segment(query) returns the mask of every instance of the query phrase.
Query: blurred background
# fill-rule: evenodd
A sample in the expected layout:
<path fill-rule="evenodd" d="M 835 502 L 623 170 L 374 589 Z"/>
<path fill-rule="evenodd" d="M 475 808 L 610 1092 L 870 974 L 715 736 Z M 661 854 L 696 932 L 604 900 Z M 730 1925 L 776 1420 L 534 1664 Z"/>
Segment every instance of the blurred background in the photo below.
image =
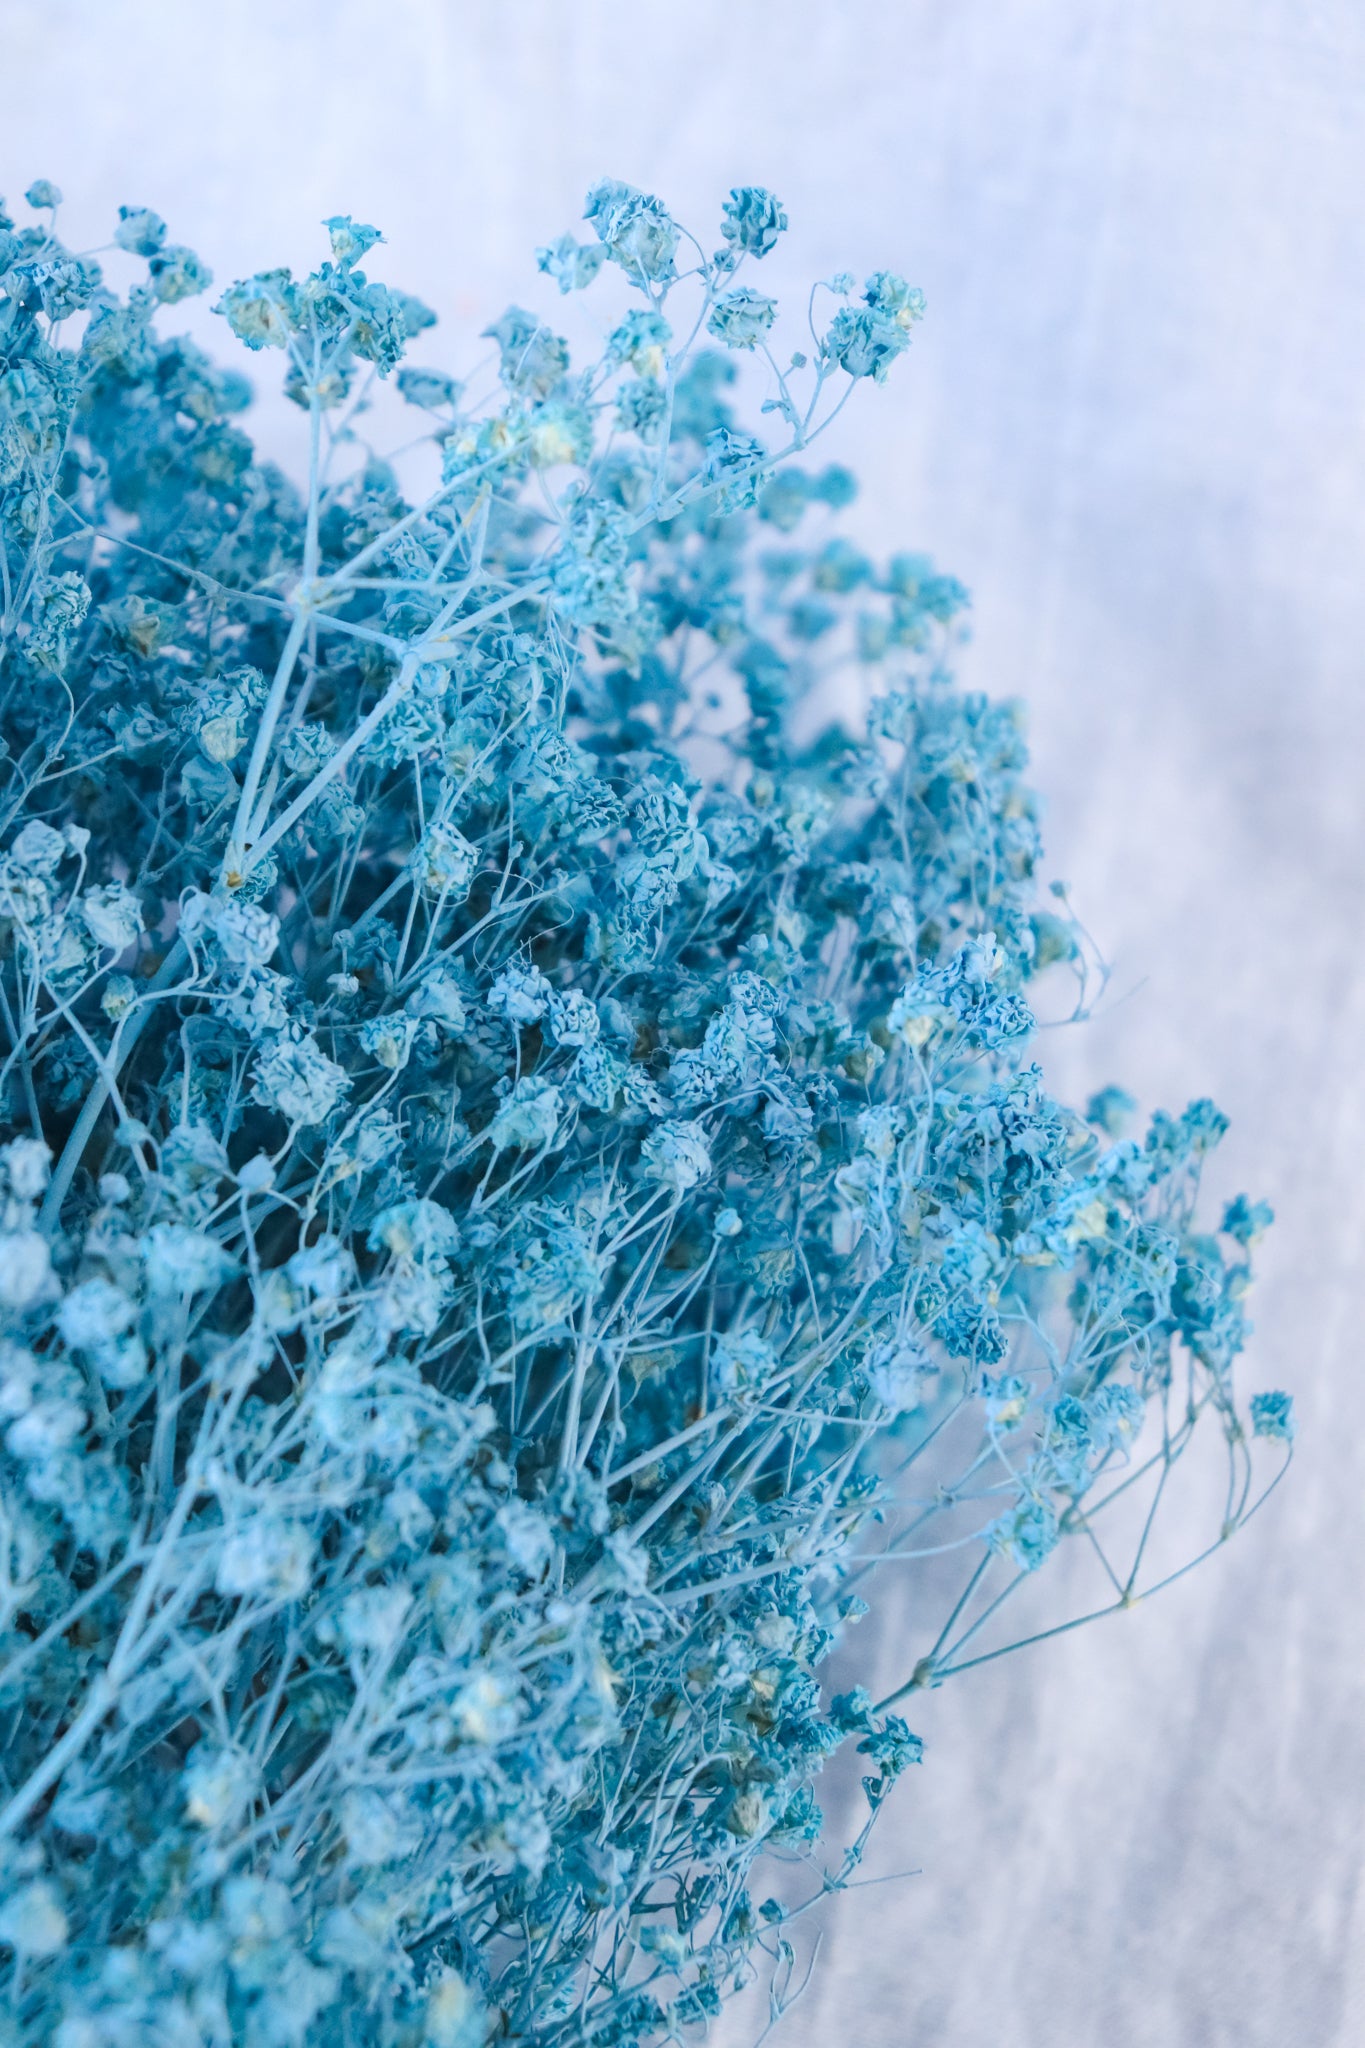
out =
<path fill-rule="evenodd" d="M 156 207 L 225 281 L 271 263 L 316 261 L 321 215 L 346 210 L 387 229 L 382 276 L 429 299 L 443 322 L 426 354 L 456 370 L 486 351 L 476 333 L 512 299 L 556 312 L 532 250 L 576 222 L 587 185 L 605 173 L 654 189 L 705 241 L 733 182 L 771 184 L 792 219 L 763 287 L 889 264 L 926 289 L 930 316 L 884 392 L 864 387 L 823 447 L 864 481 L 849 524 L 875 550 L 926 549 L 976 594 L 968 685 L 1028 699 L 1051 861 L 1116 970 L 1102 1014 L 1050 1046 L 1053 1076 L 1072 1095 L 1120 1078 L 1151 1108 L 1209 1092 L 1233 1118 L 1215 1190 L 1270 1197 L 1280 1219 L 1263 1249 L 1246 1389 L 1285 1384 L 1300 1408 L 1300 1448 L 1291 1479 L 1237 1544 L 1148 1608 L 976 1672 L 911 1705 L 929 1753 L 888 1817 L 868 1873 L 889 1879 L 830 1903 L 816 1978 L 775 2038 L 793 2048 L 1346 2048 L 1365 2039 L 1365 1383 L 1360 1275 L 1365 1229 L 1365 204 L 1365 12 L 1356 0 L 487 0 L 0 0 L 0 186 L 13 200 L 40 174 L 66 189 L 65 235 L 77 248 L 107 241 L 118 202 Z M 871 1630 L 882 1690 L 904 1678 L 902 1594 L 888 1585 Z M 220 351 L 230 339 L 202 307 L 175 309 Z M 290 452 L 283 410 L 263 408 L 262 437 Z M 752 2041 L 762 2021 L 750 2012 L 727 2024 L 726 2043 Z"/>

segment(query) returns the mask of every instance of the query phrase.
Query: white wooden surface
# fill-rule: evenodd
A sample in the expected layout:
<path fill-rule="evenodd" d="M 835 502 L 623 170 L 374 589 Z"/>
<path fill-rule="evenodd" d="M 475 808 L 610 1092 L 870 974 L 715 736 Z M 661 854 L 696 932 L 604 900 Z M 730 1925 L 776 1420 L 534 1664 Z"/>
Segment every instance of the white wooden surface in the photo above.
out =
<path fill-rule="evenodd" d="M 1161 1603 L 923 1701 L 930 1755 L 888 1828 L 883 1865 L 919 1865 L 921 1877 L 852 1895 L 830 1916 L 821 1972 L 778 2039 L 864 2048 L 1348 2048 L 1365 2037 L 1365 1617 L 1361 1567 L 1365 1421 L 1359 1277 L 1365 1213 L 1365 979 L 1361 964 L 1365 663 L 1365 20 L 1357 0 L 573 0 L 289 0 L 172 7 L 166 0 L 0 0 L 0 190 L 46 174 L 68 187 L 73 230 L 100 241 L 118 200 L 155 205 L 226 277 L 274 260 L 308 260 L 321 214 L 348 209 L 389 229 L 388 274 L 441 307 L 452 349 L 528 286 L 531 247 L 574 220 L 585 184 L 604 171 L 652 186 L 707 232 L 732 181 L 771 182 L 794 221 L 776 269 L 790 279 L 889 261 L 929 291 L 925 336 L 886 393 L 869 393 L 835 449 L 865 476 L 857 521 L 870 542 L 931 547 L 978 595 L 971 683 L 1029 697 L 1054 859 L 1116 963 L 1120 1003 L 1054 1057 L 1071 1088 L 1123 1077 L 1152 1105 L 1210 1091 L 1234 1117 L 1225 1178 L 1273 1198 L 1281 1219 L 1265 1254 L 1250 1384 L 1291 1386 L 1303 1419 L 1293 1483 L 1242 1542 Z M 889 1605 L 880 1622 L 883 1676 L 896 1677 L 913 1620 Z"/>

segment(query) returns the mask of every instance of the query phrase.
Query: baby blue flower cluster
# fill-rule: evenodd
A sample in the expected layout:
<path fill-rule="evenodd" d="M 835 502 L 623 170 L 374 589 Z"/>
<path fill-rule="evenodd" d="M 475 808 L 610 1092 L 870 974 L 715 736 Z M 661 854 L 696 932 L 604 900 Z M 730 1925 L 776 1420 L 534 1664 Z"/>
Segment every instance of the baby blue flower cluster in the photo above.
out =
<path fill-rule="evenodd" d="M 885 378 L 924 309 L 919 292 L 882 270 L 779 358 L 777 301 L 737 278 L 787 227 L 772 193 L 733 191 L 709 256 L 654 196 L 605 180 L 539 265 L 560 288 L 616 295 L 601 356 L 583 368 L 541 314 L 513 307 L 490 327 L 500 388 L 490 398 L 403 357 L 430 313 L 370 274 L 378 232 L 341 215 L 311 276 L 269 268 L 220 292 L 225 327 L 255 357 L 276 353 L 309 435 L 299 482 L 260 457 L 242 426 L 248 383 L 158 322 L 210 275 L 146 207 L 122 208 L 107 250 L 71 253 L 56 237 L 60 193 L 40 180 L 26 226 L 0 216 L 0 1764 L 0 1970 L 6 2038 L 67 2048 L 421 2048 L 614 2048 L 693 2036 L 756 1970 L 791 1981 L 790 1919 L 849 1878 L 892 1784 L 922 1753 L 898 1699 L 1011 1647 L 1012 1596 L 1068 1537 L 1105 1564 L 1104 1608 L 1125 1606 L 1184 1566 L 1151 1564 L 1154 1511 L 1207 1419 L 1228 1457 L 1215 1547 L 1265 1496 L 1252 1456 L 1288 1457 L 1286 1397 L 1234 1398 L 1250 1246 L 1270 1214 L 1241 1198 L 1208 1235 L 1194 1216 L 1201 1163 L 1224 1126 L 1207 1102 L 1125 1139 L 1130 1099 L 1107 1089 L 1081 1117 L 1050 1097 L 1032 1051 L 1058 984 L 1079 1014 L 1097 965 L 1062 896 L 1046 899 L 1019 707 L 959 690 L 950 669 L 967 596 L 921 556 L 875 563 L 832 528 L 852 478 L 798 462 L 857 382 Z M 823 1691 L 820 1671 L 870 1572 L 932 1554 L 905 1684 L 885 1700 Z M 844 1744 L 867 1759 L 865 1824 L 845 1851 L 825 1849 L 815 1780 Z M 372 406 L 387 381 L 416 422 L 419 459 L 376 452 Z M 764 440 L 735 417 L 737 363 L 769 378 Z M 828 709 L 871 702 L 856 732 Z"/>

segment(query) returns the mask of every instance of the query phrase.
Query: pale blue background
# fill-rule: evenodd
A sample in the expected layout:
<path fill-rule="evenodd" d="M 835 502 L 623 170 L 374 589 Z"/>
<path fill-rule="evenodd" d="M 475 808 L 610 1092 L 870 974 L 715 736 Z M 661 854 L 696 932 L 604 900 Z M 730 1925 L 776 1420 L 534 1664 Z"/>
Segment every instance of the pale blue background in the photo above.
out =
<path fill-rule="evenodd" d="M 775 185 L 794 223 L 773 270 L 792 280 L 887 261 L 926 287 L 931 315 L 910 362 L 848 418 L 837 448 L 867 481 L 856 519 L 877 545 L 930 546 L 978 595 L 971 682 L 1030 698 L 1053 856 L 1116 964 L 1120 1003 L 1055 1059 L 1075 1089 L 1121 1074 L 1153 1104 L 1211 1091 L 1234 1117 L 1226 1177 L 1273 1197 L 1282 1217 L 1265 1257 L 1250 1385 L 1291 1385 L 1304 1428 L 1293 1484 L 1233 1551 L 1157 1605 L 924 1701 L 930 1757 L 889 1825 L 880 1867 L 920 1865 L 922 1877 L 852 1895 L 830 1916 L 821 1973 L 779 2038 L 816 2048 L 1344 2048 L 1365 2038 L 1365 1603 L 1362 1599 L 1365 1397 L 1359 1278 L 1365 1203 L 1365 976 L 1361 969 L 1365 643 L 1365 20 L 1359 0 L 825 0 L 563 0 L 284 0 L 0 0 L 0 184 L 13 195 L 38 173 L 68 187 L 72 231 L 101 241 L 118 200 L 155 205 L 225 278 L 268 262 L 311 258 L 321 214 L 348 209 L 389 229 L 385 272 L 442 308 L 451 350 L 528 286 L 531 247 L 573 221 L 586 183 L 605 171 L 655 188 L 707 232 L 732 181 Z M 882 1621 L 883 1678 L 903 1676 L 894 1603 Z"/>

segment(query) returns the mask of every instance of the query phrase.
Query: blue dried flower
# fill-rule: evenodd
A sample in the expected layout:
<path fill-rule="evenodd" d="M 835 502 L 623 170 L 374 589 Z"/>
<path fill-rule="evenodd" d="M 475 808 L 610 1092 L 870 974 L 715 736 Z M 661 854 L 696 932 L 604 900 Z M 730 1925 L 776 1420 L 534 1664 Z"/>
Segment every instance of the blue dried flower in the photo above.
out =
<path fill-rule="evenodd" d="M 741 252 L 761 257 L 769 253 L 788 224 L 785 212 L 773 194 L 762 187 L 746 186 L 733 189 L 724 204 L 722 230 L 725 240 Z"/>
<path fill-rule="evenodd" d="M 44 225 L 0 234 L 0 727 L 10 791 L 0 855 L 0 1692 L 0 1980 L 16 2040 L 218 2041 L 603 2048 L 678 2038 L 785 1956 L 785 1906 L 755 1890 L 772 1855 L 812 1866 L 811 1899 L 850 1881 L 863 1843 L 832 1854 L 814 1785 L 842 1744 L 868 1758 L 869 1823 L 921 1749 L 895 1700 L 1013 1648 L 1013 1589 L 1078 1533 L 1115 1609 L 1148 1590 L 1145 1539 L 1123 1553 L 1110 1499 L 1163 1501 L 1204 1423 L 1229 1461 L 1223 1535 L 1264 1499 L 1257 1438 L 1291 1441 L 1287 1396 L 1234 1397 L 1251 1247 L 1270 1211 L 1239 1196 L 1212 1237 L 1196 1227 L 1198 1177 L 1225 1121 L 1207 1101 L 1111 1144 L 1131 1101 L 1107 1089 L 1080 1119 L 1049 1095 L 1035 1060 L 1034 982 L 1072 977 L 1079 1009 L 1098 965 L 1062 894 L 1046 909 L 1020 713 L 953 680 L 965 590 L 919 554 L 877 562 L 827 525 L 854 492 L 847 471 L 790 468 L 848 395 L 832 371 L 880 381 L 924 309 L 919 293 L 884 271 L 778 379 L 767 445 L 735 418 L 732 350 L 765 346 L 776 302 L 731 281 L 786 225 L 771 193 L 731 192 L 722 251 L 678 275 L 682 232 L 655 197 L 607 180 L 587 200 L 596 244 L 559 240 L 538 260 L 568 290 L 615 262 L 642 296 L 587 366 L 537 317 L 514 307 L 494 326 L 502 388 L 484 403 L 439 370 L 398 366 L 428 309 L 361 270 L 383 238 L 341 214 L 311 275 L 263 269 L 219 298 L 234 343 L 276 350 L 319 457 L 299 486 L 260 458 L 240 422 L 250 388 L 162 324 L 209 273 L 147 208 L 123 209 L 114 240 L 149 266 L 125 301 Z M 821 1676 L 865 1569 L 928 1554 L 921 1639 L 894 1694 L 827 1696 Z M 428 419 L 430 465 L 361 440 L 350 410 L 386 374 Z M 821 722 L 815 683 L 872 705 L 859 734 Z"/>
<path fill-rule="evenodd" d="M 776 301 L 747 287 L 736 287 L 720 297 L 707 319 L 707 330 L 731 348 L 751 349 L 766 336 L 776 316 Z"/>
<path fill-rule="evenodd" d="M 664 283 L 672 280 L 679 230 L 658 199 L 610 178 L 599 182 L 587 196 L 584 217 L 591 223 L 608 255 L 636 283 Z"/>
<path fill-rule="evenodd" d="M 1254 1395 L 1251 1400 L 1250 1409 L 1254 1431 L 1257 1436 L 1292 1443 L 1295 1432 L 1295 1423 L 1292 1398 L 1283 1392 L 1276 1391 Z"/>
<path fill-rule="evenodd" d="M 552 245 L 536 251 L 538 268 L 555 279 L 561 292 L 583 289 L 590 284 L 606 258 L 606 250 L 599 246 L 578 244 L 572 236 L 564 234 Z"/>

